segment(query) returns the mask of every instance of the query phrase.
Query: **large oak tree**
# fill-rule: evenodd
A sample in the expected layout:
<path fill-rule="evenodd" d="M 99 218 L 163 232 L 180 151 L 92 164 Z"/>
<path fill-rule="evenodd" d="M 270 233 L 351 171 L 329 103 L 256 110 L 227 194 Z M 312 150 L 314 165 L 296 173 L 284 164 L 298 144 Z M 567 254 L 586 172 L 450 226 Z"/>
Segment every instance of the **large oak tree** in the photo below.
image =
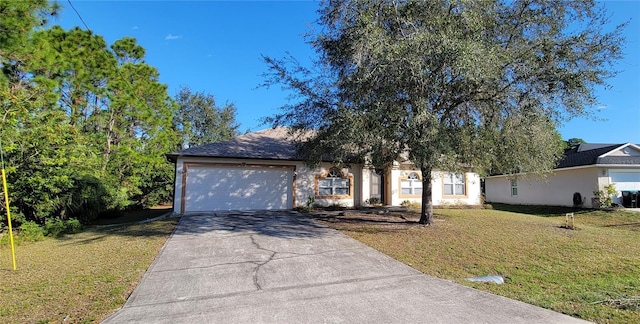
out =
<path fill-rule="evenodd" d="M 611 65 L 621 57 L 622 25 L 605 31 L 607 14 L 592 1 L 557 1 L 535 0 L 498 1 L 429 1 L 332 0 L 324 2 L 319 12 L 320 32 L 312 36 L 311 43 L 320 56 L 313 67 L 302 67 L 292 56 L 282 59 L 264 58 L 270 68 L 265 85 L 282 84 L 295 92 L 300 100 L 284 106 L 282 112 L 267 120 L 275 125 L 288 125 L 295 129 L 317 129 L 316 136 L 299 149 L 311 164 L 317 163 L 322 155 L 328 153 L 340 162 L 353 155 L 362 157 L 377 167 L 383 167 L 403 156 L 421 170 L 423 182 L 421 224 L 432 224 L 431 174 L 433 170 L 464 170 L 470 167 L 480 172 L 538 172 L 552 169 L 564 147 L 556 129 L 560 122 L 572 117 L 587 114 L 596 103 L 594 89 L 615 74 Z"/>

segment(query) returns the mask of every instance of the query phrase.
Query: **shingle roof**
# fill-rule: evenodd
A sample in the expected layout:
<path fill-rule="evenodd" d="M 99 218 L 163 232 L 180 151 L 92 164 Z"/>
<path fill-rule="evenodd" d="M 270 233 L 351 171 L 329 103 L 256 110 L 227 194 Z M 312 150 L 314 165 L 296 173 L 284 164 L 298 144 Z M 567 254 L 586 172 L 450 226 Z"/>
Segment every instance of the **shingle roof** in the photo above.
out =
<path fill-rule="evenodd" d="M 600 164 L 633 165 L 640 165 L 640 156 L 611 156 L 599 157 L 605 154 L 621 147 L 626 144 L 591 144 L 585 143 L 566 150 L 563 158 L 558 163 L 555 169 Z"/>
<path fill-rule="evenodd" d="M 207 144 L 167 154 L 167 158 L 174 162 L 179 156 L 202 157 L 237 158 L 242 158 L 280 160 L 300 160 L 296 153 L 296 145 L 294 139 L 288 132 L 287 128 L 279 127 L 246 134 L 237 136 L 229 140 Z"/>

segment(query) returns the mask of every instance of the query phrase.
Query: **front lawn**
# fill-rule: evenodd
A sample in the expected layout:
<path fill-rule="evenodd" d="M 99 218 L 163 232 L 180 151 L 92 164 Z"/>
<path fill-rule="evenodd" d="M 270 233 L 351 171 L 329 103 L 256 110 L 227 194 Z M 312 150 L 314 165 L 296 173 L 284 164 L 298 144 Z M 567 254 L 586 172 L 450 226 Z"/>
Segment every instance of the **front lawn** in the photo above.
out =
<path fill-rule="evenodd" d="M 156 256 L 179 220 L 172 218 L 141 224 L 132 223 L 90 227 L 82 233 L 67 235 L 58 239 L 50 238 L 37 242 L 24 242 L 16 247 L 17 271 L 12 270 L 11 253 L 8 245 L 0 245 L 0 271 L 1 275 L 0 296 L 0 323 L 88 323 L 102 320 L 116 309 L 122 306 Z M 125 215 L 126 221 L 149 218 L 139 214 L 135 216 Z M 150 215 L 156 215 L 159 211 L 149 211 Z"/>
<path fill-rule="evenodd" d="M 388 213 L 384 215 L 347 213 L 343 216 L 322 219 L 326 224 L 424 273 L 584 319 L 601 323 L 640 323 L 640 212 L 579 210 L 574 214 L 576 229 L 564 229 L 566 209 L 560 208 L 497 205 L 490 209 L 435 209 L 435 226 L 427 227 L 416 224 L 419 217 L 417 212 Z M 465 278 L 495 274 L 503 276 L 506 282 L 502 285 L 470 282 Z"/>

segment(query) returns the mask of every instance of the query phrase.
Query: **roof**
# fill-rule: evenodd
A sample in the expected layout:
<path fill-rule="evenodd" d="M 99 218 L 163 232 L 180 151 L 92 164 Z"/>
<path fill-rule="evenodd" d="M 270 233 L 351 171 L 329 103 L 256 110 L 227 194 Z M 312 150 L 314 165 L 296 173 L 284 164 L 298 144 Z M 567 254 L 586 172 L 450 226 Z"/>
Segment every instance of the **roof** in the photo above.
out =
<path fill-rule="evenodd" d="M 284 160 L 301 160 L 296 153 L 296 144 L 295 137 L 290 134 L 287 128 L 281 127 L 262 130 L 257 132 L 240 135 L 226 141 L 216 142 L 179 151 L 170 153 L 166 155 L 170 161 L 175 162 L 178 157 L 205 157 L 228 158 L 255 159 Z"/>
<path fill-rule="evenodd" d="M 640 146 L 631 143 L 621 144 L 596 144 L 584 143 L 566 150 L 563 158 L 557 164 L 556 169 L 592 165 L 640 165 L 640 156 L 633 156 L 629 155 L 625 156 L 609 156 L 609 153 L 619 150 L 629 146 L 640 152 Z"/>

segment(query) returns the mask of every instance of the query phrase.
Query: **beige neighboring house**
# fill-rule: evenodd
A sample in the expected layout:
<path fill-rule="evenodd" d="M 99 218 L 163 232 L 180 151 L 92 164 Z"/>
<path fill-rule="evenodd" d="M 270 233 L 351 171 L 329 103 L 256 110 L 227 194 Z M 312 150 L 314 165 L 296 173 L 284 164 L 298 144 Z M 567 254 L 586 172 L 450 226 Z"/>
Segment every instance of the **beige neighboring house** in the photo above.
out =
<path fill-rule="evenodd" d="M 189 212 L 227 210 L 269 210 L 290 209 L 305 205 L 310 201 L 323 206 L 336 205 L 347 207 L 367 206 L 371 201 L 378 201 L 386 205 L 398 206 L 404 201 L 420 202 L 422 191 L 421 175 L 409 162 L 397 163 L 385 170 L 377 170 L 369 165 L 353 163 L 336 167 L 331 161 L 323 161 L 318 168 L 308 168 L 296 154 L 295 143 L 289 136 L 286 128 L 275 128 L 238 136 L 226 141 L 213 143 L 167 154 L 167 159 L 175 164 L 174 212 L 181 214 Z M 456 173 L 437 171 L 433 175 L 433 205 L 477 205 L 481 203 L 480 177 L 474 172 Z"/>
<path fill-rule="evenodd" d="M 538 205 L 573 206 L 576 192 L 584 207 L 597 208 L 593 191 L 602 190 L 612 182 L 618 192 L 612 201 L 620 206 L 637 207 L 637 199 L 634 206 L 630 206 L 631 196 L 640 191 L 640 146 L 635 144 L 588 144 L 584 143 L 567 150 L 555 169 L 545 178 L 528 177 L 526 174 L 489 176 L 484 179 L 485 184 L 485 198 L 487 202 L 515 204 Z"/>

